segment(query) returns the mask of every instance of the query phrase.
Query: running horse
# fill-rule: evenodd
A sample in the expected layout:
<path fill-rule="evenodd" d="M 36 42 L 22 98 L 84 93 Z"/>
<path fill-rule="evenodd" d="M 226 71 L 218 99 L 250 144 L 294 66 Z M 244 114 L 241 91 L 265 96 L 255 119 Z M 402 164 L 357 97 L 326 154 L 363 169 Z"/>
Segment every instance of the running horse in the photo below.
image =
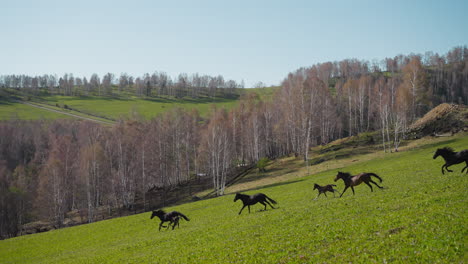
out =
<path fill-rule="evenodd" d="M 355 194 L 354 190 L 354 186 L 360 185 L 363 182 L 369 186 L 372 192 L 373 192 L 373 188 L 371 184 L 369 183 L 372 183 L 378 187 L 378 188 L 382 189 L 384 188 L 380 186 L 375 182 L 371 179 L 371 176 L 375 177 L 381 181 L 379 182 L 382 182 L 382 178 L 376 174 L 374 173 L 362 173 L 353 176 L 349 173 L 342 172 L 338 172 L 334 180 L 335 182 L 341 179 L 345 182 L 345 187 L 343 191 L 340 196 L 341 197 L 350 186 L 353 192 L 353 196 Z"/>
<path fill-rule="evenodd" d="M 181 213 L 176 211 L 174 211 L 167 213 L 161 209 L 153 211 L 151 216 L 150 219 L 153 219 L 156 215 L 161 221 L 159 225 L 159 232 L 161 229 L 161 227 L 167 227 L 163 225 L 165 222 L 169 222 L 167 229 L 172 225 L 172 230 L 174 230 L 175 226 L 179 226 L 179 219 L 182 218 L 186 220 L 186 221 L 190 221 L 188 217 Z"/>
<path fill-rule="evenodd" d="M 335 192 L 336 192 L 340 193 L 332 187 L 336 186 L 335 184 L 330 184 L 323 186 L 321 186 L 315 183 L 314 186 L 313 190 L 317 189 L 318 190 L 318 194 L 316 198 L 313 200 L 315 200 L 323 193 L 327 198 L 326 192 L 332 192 L 334 195 L 335 197 Z"/>
<path fill-rule="evenodd" d="M 451 170 L 447 167 L 464 162 L 466 163 L 466 166 L 461 170 L 462 174 L 466 168 L 468 174 L 468 150 L 463 150 L 459 152 L 455 152 L 452 148 L 448 147 L 443 147 L 445 148 L 441 148 L 437 149 L 433 157 L 435 160 L 438 156 L 442 156 L 445 161 L 445 163 L 442 167 L 442 174 L 444 174 L 444 168 L 449 172 L 454 172 Z"/>
<path fill-rule="evenodd" d="M 260 203 L 265 206 L 264 210 L 266 210 L 267 204 L 273 209 L 275 208 L 269 203 L 277 204 L 277 202 L 269 197 L 262 193 L 258 193 L 253 195 L 247 195 L 239 193 L 236 193 L 236 195 L 234 199 L 234 203 L 235 202 L 240 199 L 243 203 L 243 206 L 240 211 L 239 214 L 240 215 L 243 209 L 247 206 L 250 214 L 250 206 L 256 204 L 256 203 Z"/>

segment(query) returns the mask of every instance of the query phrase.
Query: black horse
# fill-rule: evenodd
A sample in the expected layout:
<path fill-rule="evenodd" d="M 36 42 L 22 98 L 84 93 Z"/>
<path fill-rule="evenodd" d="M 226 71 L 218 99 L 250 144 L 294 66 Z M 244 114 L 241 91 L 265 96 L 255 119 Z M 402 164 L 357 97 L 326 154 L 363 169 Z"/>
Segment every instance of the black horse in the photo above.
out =
<path fill-rule="evenodd" d="M 467 174 L 468 172 L 468 150 L 463 150 L 459 152 L 455 152 L 452 148 L 448 147 L 443 147 L 445 148 L 441 148 L 437 149 L 432 159 L 436 159 L 439 155 L 443 157 L 445 161 L 445 163 L 442 167 L 442 174 L 444 174 L 444 168 L 449 172 L 454 172 L 451 170 L 447 168 L 452 165 L 457 164 L 464 162 L 466 162 L 466 166 L 461 170 L 462 174 L 464 170 L 467 169 Z"/>
<path fill-rule="evenodd" d="M 161 227 L 165 227 L 167 226 L 163 226 L 164 221 L 165 222 L 169 222 L 167 228 L 168 228 L 172 225 L 172 230 L 174 230 L 175 226 L 179 226 L 179 220 L 181 217 L 187 221 L 190 221 L 188 217 L 181 213 L 176 211 L 168 212 L 170 213 L 165 213 L 163 210 L 159 209 L 160 210 L 153 211 L 150 219 L 153 219 L 156 215 L 161 221 L 161 222 L 159 226 L 159 232 L 161 228 Z"/>
<path fill-rule="evenodd" d="M 350 186 L 353 192 L 353 196 L 355 194 L 354 190 L 354 186 L 356 186 L 362 183 L 363 182 L 369 186 L 371 190 L 371 192 L 373 192 L 373 188 L 371 184 L 369 183 L 372 183 L 378 187 L 378 188 L 382 189 L 384 188 L 380 186 L 375 182 L 371 179 L 371 176 L 376 178 L 380 180 L 380 182 L 382 182 L 382 178 L 376 174 L 374 173 L 362 173 L 353 176 L 349 173 L 342 172 L 338 172 L 334 180 L 335 182 L 341 179 L 345 182 L 345 187 L 343 191 L 340 196 L 341 197 Z"/>
<path fill-rule="evenodd" d="M 277 204 L 277 202 L 269 197 L 262 193 L 258 193 L 253 195 L 245 195 L 240 193 L 236 193 L 236 195 L 234 199 L 234 203 L 235 202 L 240 199 L 243 203 L 243 206 L 240 211 L 239 214 L 240 215 L 243 209 L 247 206 L 248 206 L 249 212 L 250 214 L 250 206 L 256 204 L 256 203 L 260 203 L 265 206 L 264 210 L 266 210 L 267 204 L 272 208 L 274 209 L 274 207 L 269 203 Z"/>
<path fill-rule="evenodd" d="M 326 192 L 332 192 L 334 195 L 335 197 L 335 192 L 336 192 L 340 193 L 332 187 L 336 186 L 335 184 L 330 184 L 323 186 L 321 186 L 315 183 L 314 186 L 313 190 L 317 189 L 319 193 L 315 199 L 316 199 L 323 193 L 327 198 Z"/>

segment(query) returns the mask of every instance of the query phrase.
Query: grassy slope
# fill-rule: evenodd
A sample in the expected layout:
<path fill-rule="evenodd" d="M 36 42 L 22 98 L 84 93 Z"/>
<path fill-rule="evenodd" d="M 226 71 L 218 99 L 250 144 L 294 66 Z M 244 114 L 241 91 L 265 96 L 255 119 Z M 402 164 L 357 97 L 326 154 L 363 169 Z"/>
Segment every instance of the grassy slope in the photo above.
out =
<path fill-rule="evenodd" d="M 84 112 L 82 113 L 71 111 L 75 114 L 86 116 L 84 113 L 115 119 L 128 116 L 135 111 L 148 119 L 158 115 L 175 107 L 179 107 L 187 109 L 197 109 L 201 116 L 208 117 L 212 106 L 223 107 L 230 109 L 238 103 L 237 99 L 214 98 L 214 100 L 210 98 L 204 97 L 196 99 L 188 98 L 178 99 L 171 97 L 166 97 L 150 98 L 144 99 L 135 97 L 127 98 L 116 98 L 92 96 L 64 96 L 55 95 L 51 96 L 41 96 L 33 100 L 45 103 L 56 110 L 65 111 L 63 108 L 55 108 L 56 104 L 63 105 L 65 104 L 72 108 Z M 63 118 L 61 114 L 49 114 L 44 110 L 38 111 L 33 108 L 19 104 L 5 101 L 0 97 L 0 120 L 10 119 L 13 113 L 18 112 L 18 118 L 23 119 L 40 119 L 43 117 L 48 119 Z M 238 92 L 254 92 L 258 93 L 260 97 L 265 98 L 271 97 L 274 87 L 268 88 L 244 89 Z M 17 98 L 26 96 L 16 91 L 10 89 L 11 95 L 6 91 L 2 91 L 5 97 L 16 95 Z M 92 116 L 87 116 L 93 118 Z"/>
<path fill-rule="evenodd" d="M 130 112 L 135 111 L 147 118 L 153 117 L 161 113 L 169 110 L 175 107 L 179 107 L 187 109 L 191 109 L 196 108 L 202 116 L 207 116 L 212 105 L 222 106 L 229 109 L 237 103 L 237 100 L 233 99 L 222 99 L 218 98 L 213 101 L 207 98 L 201 99 L 184 99 L 162 98 L 143 99 L 137 98 L 128 99 L 99 97 L 87 97 L 53 96 L 46 97 L 43 97 L 47 102 L 54 105 L 58 103 L 66 104 L 72 108 L 90 113 L 112 118 L 117 119 L 123 116 L 128 116 Z"/>
<path fill-rule="evenodd" d="M 385 191 L 377 190 L 372 194 L 366 185 L 356 187 L 356 196 L 350 190 L 341 199 L 329 197 L 312 200 L 317 194 L 311 189 L 314 182 L 322 184 L 331 183 L 337 169 L 332 169 L 316 174 L 277 183 L 248 193 L 264 192 L 279 202 L 278 210 L 258 211 L 262 206 L 253 206 L 251 215 L 245 210 L 241 216 L 236 215 L 241 206 L 240 202 L 232 203 L 233 195 L 181 205 L 173 208 L 192 218 L 190 222 L 181 221 L 181 228 L 174 231 L 157 231 L 158 221 L 149 220 L 149 213 L 103 221 L 97 223 L 0 241 L 0 263 L 118 263 L 196 263 L 205 262 L 218 263 L 237 262 L 260 263 L 341 263 L 384 262 L 406 263 L 410 262 L 429 263 L 466 263 L 467 216 L 466 212 L 468 178 L 459 172 L 464 165 L 453 166 L 454 173 L 441 175 L 440 166 L 444 163 L 440 159 L 433 161 L 432 156 L 435 148 L 448 145 L 458 149 L 467 148 L 468 138 L 466 134 L 455 138 L 451 138 L 430 142 L 413 150 L 385 155 L 377 155 L 374 159 L 352 162 L 343 170 L 353 172 L 370 171 L 378 173 L 384 180 Z M 338 190 L 343 190 L 343 183 L 338 181 Z"/>
<path fill-rule="evenodd" d="M 18 119 L 27 120 L 50 119 L 57 119 L 72 118 L 72 117 L 58 113 L 51 112 L 46 110 L 38 109 L 34 107 L 26 105 L 19 103 L 3 101 L 0 101 L 0 120 Z"/>

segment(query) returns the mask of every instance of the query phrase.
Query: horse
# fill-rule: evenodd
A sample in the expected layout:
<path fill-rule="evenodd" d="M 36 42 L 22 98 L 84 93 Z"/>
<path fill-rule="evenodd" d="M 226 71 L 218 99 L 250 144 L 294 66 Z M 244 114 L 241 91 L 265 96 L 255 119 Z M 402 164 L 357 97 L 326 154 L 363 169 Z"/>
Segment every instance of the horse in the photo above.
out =
<path fill-rule="evenodd" d="M 332 192 L 334 195 L 335 198 L 335 192 L 336 192 L 340 193 L 332 187 L 337 185 L 333 184 L 331 184 L 323 186 L 321 186 L 315 183 L 314 186 L 313 190 L 317 189 L 318 190 L 318 194 L 316 198 L 313 200 L 315 200 L 323 193 L 327 198 L 326 192 Z"/>
<path fill-rule="evenodd" d="M 153 210 L 150 219 L 152 219 L 156 216 L 162 221 L 159 225 L 159 232 L 161 229 L 161 227 L 166 227 L 162 225 L 165 222 L 169 222 L 167 229 L 172 225 L 172 230 L 174 230 L 175 226 L 179 226 L 179 220 L 181 217 L 187 221 L 190 221 L 188 217 L 181 213 L 176 211 L 171 211 L 173 212 L 166 213 L 161 209 L 155 211 L 154 212 Z"/>
<path fill-rule="evenodd" d="M 467 174 L 468 172 L 468 150 L 463 150 L 459 152 L 455 152 L 452 148 L 448 147 L 443 147 L 445 148 L 441 148 L 437 149 L 432 159 L 436 159 L 438 156 L 442 156 L 445 161 L 445 163 L 442 167 L 442 174 L 444 174 L 444 168 L 449 172 L 453 172 L 452 170 L 448 169 L 449 166 L 457 164 L 464 162 L 466 162 L 466 166 L 461 170 L 462 174 L 464 170 L 467 169 Z"/>
<path fill-rule="evenodd" d="M 357 175 L 352 176 L 350 173 L 338 172 L 334 180 L 335 182 L 341 179 L 345 182 L 345 187 L 343 191 L 340 196 L 341 197 L 350 186 L 353 192 L 354 196 L 355 192 L 353 187 L 358 185 L 362 183 L 363 182 L 367 184 L 370 188 L 373 193 L 373 189 L 370 183 L 372 183 L 381 189 L 384 189 L 375 182 L 371 179 L 371 176 L 375 177 L 381 181 L 379 182 L 382 182 L 382 178 L 380 178 L 377 174 L 373 173 L 361 173 Z"/>
<path fill-rule="evenodd" d="M 247 195 L 239 193 L 236 193 L 236 195 L 234 199 L 234 203 L 235 202 L 240 199 L 243 203 L 243 207 L 241 209 L 238 214 L 240 215 L 243 209 L 247 206 L 250 214 L 250 206 L 256 204 L 256 203 L 260 203 L 265 206 L 264 211 L 267 207 L 267 203 L 273 209 L 275 208 L 269 203 L 277 204 L 277 202 L 269 197 L 262 193 L 258 193 L 253 195 Z"/>

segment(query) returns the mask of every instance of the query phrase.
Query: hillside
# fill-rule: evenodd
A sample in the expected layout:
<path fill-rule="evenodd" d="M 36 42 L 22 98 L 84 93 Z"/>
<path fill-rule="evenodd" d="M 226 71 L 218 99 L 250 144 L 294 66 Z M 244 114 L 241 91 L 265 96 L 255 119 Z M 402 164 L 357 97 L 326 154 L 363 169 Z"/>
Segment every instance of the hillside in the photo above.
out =
<path fill-rule="evenodd" d="M 0 120 L 7 120 L 14 119 L 29 120 L 52 119 L 61 119 L 68 118 L 67 116 L 62 114 L 41 109 L 37 109 L 28 105 L 23 104 L 14 102 L 2 101 L 0 103 Z"/>
<path fill-rule="evenodd" d="M 223 107 L 229 110 L 236 105 L 239 99 L 241 94 L 255 92 L 262 98 L 270 97 L 275 87 L 266 87 L 268 88 L 243 89 L 238 91 L 239 95 L 237 98 L 227 98 L 217 97 L 213 98 L 205 96 L 197 98 L 183 97 L 185 98 L 177 98 L 169 96 L 151 97 L 144 98 L 132 96 L 125 97 L 85 96 L 38 95 L 27 94 L 11 89 L 0 89 L 0 120 L 7 120 L 13 118 L 28 120 L 73 118 L 68 113 L 86 118 L 96 119 L 99 121 L 112 122 L 120 118 L 126 118 L 138 116 L 149 119 L 177 107 L 189 110 L 196 109 L 202 117 L 207 117 L 209 114 L 213 105 L 217 107 Z M 37 109 L 34 105 L 40 106 L 47 109 Z M 23 103 L 32 103 L 32 106 Z"/>
<path fill-rule="evenodd" d="M 465 105 L 461 105 L 451 104 L 444 103 L 437 106 L 427 113 L 421 118 L 412 124 L 409 129 L 410 129 L 409 134 L 415 137 L 420 137 L 430 135 L 436 136 L 445 133 L 455 133 L 462 130 L 466 131 L 468 128 L 468 109 Z"/>
<path fill-rule="evenodd" d="M 233 185 L 231 191 L 250 189 L 247 193 L 262 192 L 279 202 L 276 210 L 258 211 L 262 207 L 256 204 L 249 215 L 245 209 L 242 215 L 236 215 L 241 207 L 240 202 L 234 203 L 232 195 L 190 203 L 165 209 L 181 211 L 190 218 L 190 222 L 182 221 L 178 230 L 157 232 L 158 221 L 149 219 L 149 213 L 120 218 L 38 234 L 19 237 L 0 241 L 0 263 L 114 263 L 118 262 L 139 263 L 292 263 L 361 263 L 365 262 L 426 263 L 465 263 L 467 218 L 465 212 L 467 195 L 463 186 L 467 186 L 468 180 L 460 171 L 464 165 L 453 165 L 454 173 L 440 175 L 441 158 L 433 160 L 432 155 L 437 147 L 450 146 L 458 150 L 465 148 L 468 143 L 467 134 L 461 134 L 456 137 L 418 140 L 403 147 L 399 153 L 373 155 L 369 153 L 338 160 L 322 162 L 317 166 L 325 166 L 320 173 L 315 173 L 317 167 L 311 167 L 311 173 L 303 177 L 305 173 L 295 166 L 287 163 L 275 163 L 278 169 L 291 170 L 288 179 L 264 184 L 253 184 L 249 186 Z M 311 189 L 314 183 L 325 184 L 332 183 L 337 170 L 355 173 L 363 171 L 375 172 L 383 178 L 384 191 L 376 190 L 372 193 L 366 185 L 356 187 L 356 196 L 350 190 L 341 198 L 321 197 L 317 200 L 312 200 L 318 194 Z M 341 193 L 344 184 L 339 180 L 337 188 Z M 274 171 L 271 163 L 270 174 Z"/>

